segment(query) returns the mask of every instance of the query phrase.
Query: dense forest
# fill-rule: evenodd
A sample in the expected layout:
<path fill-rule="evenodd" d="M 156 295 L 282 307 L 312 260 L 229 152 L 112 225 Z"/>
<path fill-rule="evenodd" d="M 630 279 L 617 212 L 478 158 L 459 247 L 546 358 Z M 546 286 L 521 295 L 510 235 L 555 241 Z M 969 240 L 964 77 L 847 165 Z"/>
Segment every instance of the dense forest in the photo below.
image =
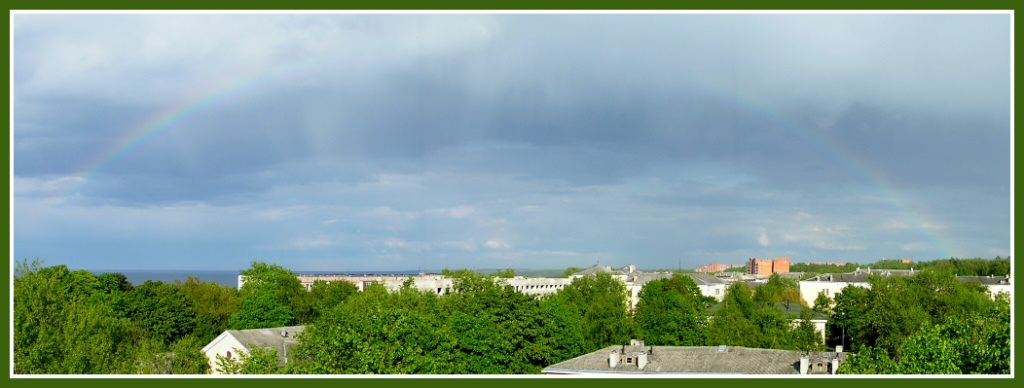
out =
<path fill-rule="evenodd" d="M 273 349 L 257 349 L 236 359 L 219 359 L 219 368 L 232 373 L 265 374 L 289 373 L 312 374 L 532 374 L 547 366 L 612 345 L 628 343 L 631 338 L 643 339 L 649 345 L 726 345 L 815 351 L 839 344 L 856 353 L 839 371 L 845 373 L 1009 373 L 1009 300 L 991 300 L 979 284 L 961 284 L 949 270 L 925 270 L 912 277 L 871 277 L 871 289 L 847 288 L 833 302 L 820 297 L 813 306 L 831 319 L 825 345 L 806 318 L 796 326 L 776 307 L 778 302 L 799 299 L 798 282 L 774 276 L 754 290 L 742 282 L 734 284 L 712 314 L 707 312 L 714 301 L 703 296 L 691 278 L 680 274 L 645 284 L 635 310 L 628 311 L 625 284 L 607 274 L 580 278 L 557 293 L 538 298 L 516 292 L 501 279 L 513 275 L 511 270 L 486 275 L 466 270 L 444 271 L 453 280 L 454 292 L 441 296 L 417 291 L 411 279 L 398 291 L 393 292 L 374 284 L 361 293 L 350 282 L 316 282 L 308 292 L 290 269 L 258 261 L 241 273 L 249 280 L 238 290 L 193 278 L 173 283 L 149 282 L 133 287 L 122 274 L 101 274 L 23 261 L 14 270 L 14 371 L 19 374 L 209 374 L 209 364 L 200 349 L 224 330 L 306 325 L 284 368 L 279 367 Z"/>

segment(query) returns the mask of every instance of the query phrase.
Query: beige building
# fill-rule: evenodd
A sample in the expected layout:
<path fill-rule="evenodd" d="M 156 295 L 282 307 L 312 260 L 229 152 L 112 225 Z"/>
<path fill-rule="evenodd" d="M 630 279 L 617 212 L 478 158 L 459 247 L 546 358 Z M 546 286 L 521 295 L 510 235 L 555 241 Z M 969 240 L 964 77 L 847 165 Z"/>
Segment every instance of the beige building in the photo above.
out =
<path fill-rule="evenodd" d="M 224 332 L 202 348 L 202 352 L 206 355 L 213 374 L 222 374 L 217 362 L 217 354 L 230 359 L 240 357 L 242 353 L 249 353 L 254 346 L 274 349 L 279 359 L 279 365 L 283 366 L 288 360 L 288 351 L 298 345 L 295 336 L 304 331 L 305 326 L 291 326 L 287 327 L 241 330 L 229 330 Z"/>
<path fill-rule="evenodd" d="M 639 294 L 645 284 L 650 281 L 670 277 L 670 272 L 641 272 L 633 264 L 616 269 L 610 266 L 593 265 L 566 278 L 536 278 L 519 276 L 498 280 L 510 286 L 516 291 L 529 295 L 539 296 L 556 293 L 570 284 L 575 279 L 600 273 L 607 273 L 625 284 L 629 298 L 628 306 L 631 310 L 639 300 Z M 415 289 L 440 295 L 449 294 L 453 289 L 452 279 L 439 274 L 418 274 L 414 275 L 396 274 L 355 275 L 351 274 L 300 274 L 296 276 L 308 291 L 316 281 L 345 281 L 355 284 L 359 291 L 364 291 L 370 284 L 381 284 L 393 291 L 400 289 L 411 277 Z M 712 297 L 719 301 L 723 298 L 728 284 L 715 276 L 703 274 L 688 274 L 695 282 L 703 295 Z M 245 277 L 239 274 L 237 287 L 241 288 L 245 281 Z"/>

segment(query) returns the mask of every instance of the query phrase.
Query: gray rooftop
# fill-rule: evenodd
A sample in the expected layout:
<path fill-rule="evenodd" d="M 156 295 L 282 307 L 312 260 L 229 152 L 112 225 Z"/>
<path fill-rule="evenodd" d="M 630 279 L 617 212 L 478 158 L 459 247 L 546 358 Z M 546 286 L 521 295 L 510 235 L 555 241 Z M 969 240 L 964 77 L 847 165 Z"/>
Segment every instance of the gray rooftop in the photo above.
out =
<path fill-rule="evenodd" d="M 687 273 L 687 275 L 692 278 L 697 285 L 705 285 L 724 284 L 725 282 L 721 279 L 715 276 L 702 273 Z"/>
<path fill-rule="evenodd" d="M 592 266 L 582 270 L 573 274 L 573 276 L 581 276 L 594 275 L 600 273 L 613 273 L 619 271 L 613 271 L 606 267 L 596 264 Z"/>
<path fill-rule="evenodd" d="M 283 365 L 286 361 L 282 356 L 288 352 L 281 352 L 298 345 L 295 336 L 304 331 L 305 326 L 289 326 L 285 327 L 256 329 L 238 330 L 230 330 L 227 332 L 245 346 L 249 351 L 254 346 L 269 348 L 276 350 L 279 358 L 279 365 Z M 287 336 L 282 336 L 282 331 L 286 332 Z"/>
<path fill-rule="evenodd" d="M 543 368 L 544 373 L 554 374 L 561 373 L 631 373 L 635 374 L 668 373 L 693 374 L 799 374 L 800 357 L 807 352 L 799 351 L 737 347 L 724 347 L 725 351 L 720 351 L 718 346 L 699 346 L 695 347 L 673 346 L 631 346 L 613 345 L 600 350 Z M 645 351 L 649 352 L 647 364 L 641 371 L 635 362 L 631 364 L 621 363 L 614 368 L 609 365 L 609 356 L 616 351 L 628 355 L 638 354 Z M 823 352 L 810 352 L 809 362 L 811 373 L 817 373 L 817 363 L 823 363 L 825 371 L 829 371 L 831 360 L 837 356 L 842 363 L 845 359 L 845 353 Z"/>
<path fill-rule="evenodd" d="M 980 283 L 984 285 L 1007 285 L 1011 284 L 1009 276 L 958 276 L 958 280 L 962 283 L 975 282 Z"/>

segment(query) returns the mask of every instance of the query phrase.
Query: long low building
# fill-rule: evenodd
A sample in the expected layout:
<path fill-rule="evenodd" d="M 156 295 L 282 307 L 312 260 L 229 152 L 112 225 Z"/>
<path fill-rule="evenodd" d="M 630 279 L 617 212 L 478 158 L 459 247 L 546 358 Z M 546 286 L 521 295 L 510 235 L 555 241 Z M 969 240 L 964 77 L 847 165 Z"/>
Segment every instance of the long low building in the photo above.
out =
<path fill-rule="evenodd" d="M 413 287 L 422 292 L 427 292 L 442 295 L 452 292 L 454 286 L 453 279 L 437 274 L 418 274 L 414 275 L 396 274 L 364 275 L 334 274 L 299 274 L 298 277 L 303 287 L 309 290 L 317 280 L 329 282 L 346 281 L 354 284 L 361 293 L 372 284 L 381 284 L 393 291 L 400 289 L 409 279 L 413 279 Z M 518 276 L 511 278 L 500 279 L 517 291 L 529 295 L 542 295 L 554 293 L 571 283 L 572 278 L 534 278 Z M 244 276 L 239 275 L 239 289 L 245 282 Z"/>
<path fill-rule="evenodd" d="M 921 271 L 907 270 L 883 269 L 869 269 L 864 270 L 858 269 L 851 273 L 831 274 L 821 274 L 799 282 L 800 293 L 804 300 L 813 305 L 819 294 L 823 294 L 831 300 L 835 301 L 835 296 L 848 286 L 870 288 L 869 275 L 887 276 L 913 276 Z M 987 289 L 989 295 L 994 298 L 999 294 L 1006 294 L 1012 298 L 1013 289 L 1010 275 L 1004 276 L 956 276 L 961 283 L 978 282 Z"/>
<path fill-rule="evenodd" d="M 639 295 L 644 285 L 650 281 L 667 278 L 673 275 L 669 272 L 645 272 L 637 270 L 635 265 L 629 265 L 616 269 L 609 266 L 594 265 L 565 278 L 524 277 L 520 276 L 501 279 L 515 290 L 524 294 L 538 296 L 555 293 L 569 285 L 574 280 L 582 277 L 605 273 L 624 282 L 628 296 L 628 306 L 631 310 L 639 300 Z M 443 295 L 450 293 L 454 287 L 452 279 L 439 274 L 298 274 L 297 276 L 303 287 L 309 290 L 317 280 L 329 282 L 345 281 L 355 284 L 359 291 L 364 291 L 370 284 L 382 284 L 390 290 L 398 290 L 411 278 L 416 289 L 420 291 Z M 687 275 L 692 278 L 704 296 L 712 297 L 719 302 L 723 299 L 728 283 L 714 276 L 704 274 L 692 273 Z M 245 275 L 238 275 L 238 288 L 241 289 L 245 282 Z"/>

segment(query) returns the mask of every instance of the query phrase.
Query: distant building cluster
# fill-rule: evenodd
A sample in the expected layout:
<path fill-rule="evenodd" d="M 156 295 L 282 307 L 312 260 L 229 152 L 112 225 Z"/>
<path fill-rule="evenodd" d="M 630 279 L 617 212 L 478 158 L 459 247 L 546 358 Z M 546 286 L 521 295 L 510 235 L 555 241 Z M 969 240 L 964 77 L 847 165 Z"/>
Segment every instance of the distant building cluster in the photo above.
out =
<path fill-rule="evenodd" d="M 733 265 L 716 263 L 706 264 L 696 268 L 694 272 L 703 273 L 715 273 L 725 271 L 733 267 Z"/>
<path fill-rule="evenodd" d="M 726 271 L 733 268 L 742 268 L 746 266 L 746 264 L 732 264 L 714 263 L 706 264 L 696 268 L 694 272 L 703 273 L 714 273 Z"/>
<path fill-rule="evenodd" d="M 694 271 L 698 273 L 718 273 L 727 271 L 734 268 L 747 268 L 747 274 L 754 275 L 762 275 L 769 276 L 774 273 L 788 273 L 791 262 L 787 256 L 782 258 L 768 259 L 762 259 L 752 258 L 742 264 L 709 263 L 697 267 Z M 847 265 L 847 262 L 830 262 L 814 261 L 806 264 L 834 266 L 842 267 Z M 911 263 L 910 259 L 900 259 L 901 263 L 907 264 Z"/>
<path fill-rule="evenodd" d="M 750 258 L 747 264 L 747 273 L 753 275 L 761 275 L 768 276 L 774 273 L 788 273 L 790 269 L 790 257 L 781 257 L 783 258 L 766 259 Z"/>

